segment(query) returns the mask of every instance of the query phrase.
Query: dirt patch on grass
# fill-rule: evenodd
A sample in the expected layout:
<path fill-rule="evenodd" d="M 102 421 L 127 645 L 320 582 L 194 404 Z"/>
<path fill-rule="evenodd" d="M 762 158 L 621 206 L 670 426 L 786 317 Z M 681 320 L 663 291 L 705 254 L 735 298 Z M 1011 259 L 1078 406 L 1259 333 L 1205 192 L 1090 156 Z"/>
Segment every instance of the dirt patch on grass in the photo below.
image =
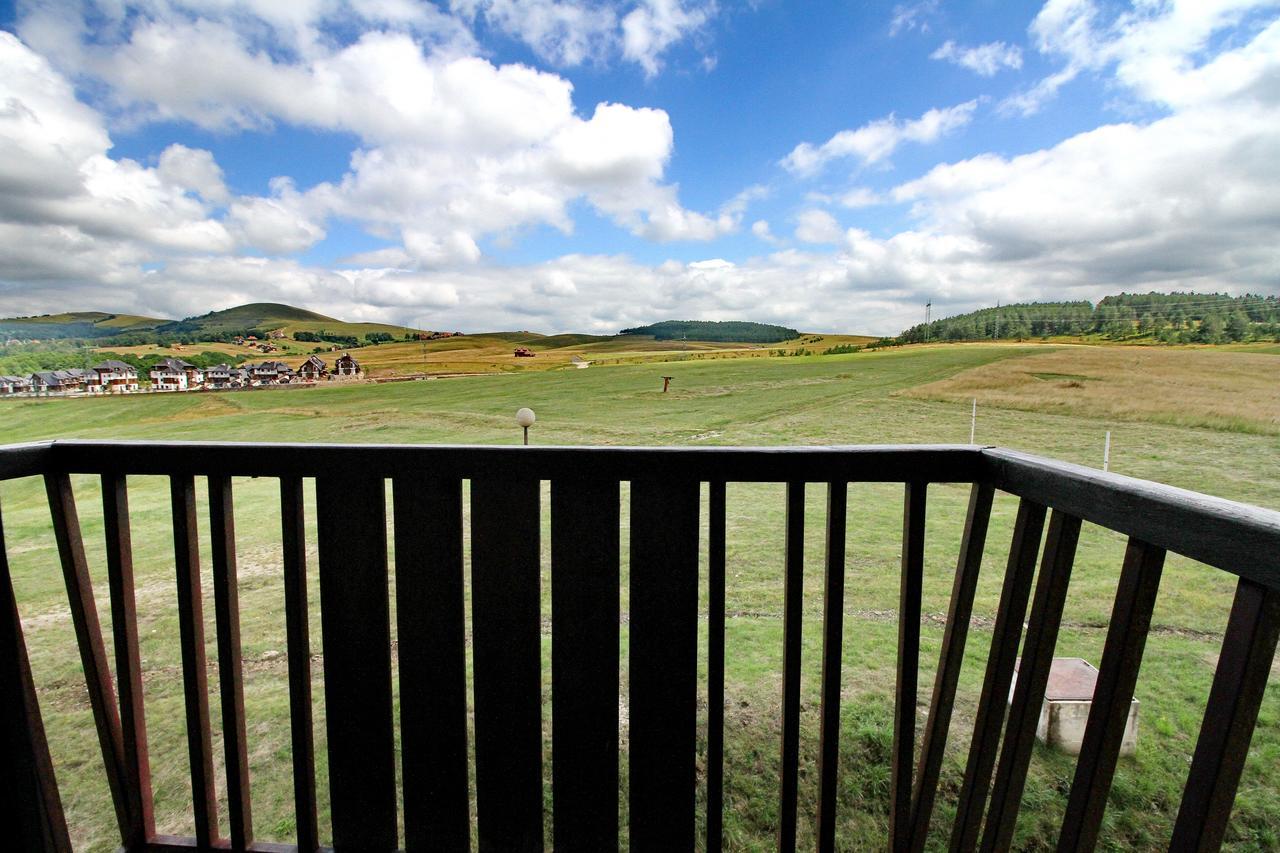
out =
<path fill-rule="evenodd" d="M 1074 347 L 994 362 L 961 372 L 951 377 L 901 391 L 899 396 L 966 403 L 975 398 L 982 405 L 1025 410 L 1146 421 L 1266 435 L 1280 435 L 1280 387 L 1274 379 L 1278 366 L 1273 355 L 1248 352 L 1125 347 Z"/>

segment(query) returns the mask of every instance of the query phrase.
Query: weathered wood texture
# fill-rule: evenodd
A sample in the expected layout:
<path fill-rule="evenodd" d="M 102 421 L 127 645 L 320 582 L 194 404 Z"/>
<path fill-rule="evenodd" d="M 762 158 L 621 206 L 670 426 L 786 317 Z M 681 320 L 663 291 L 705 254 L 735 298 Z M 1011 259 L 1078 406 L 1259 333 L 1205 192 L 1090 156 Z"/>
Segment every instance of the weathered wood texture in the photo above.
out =
<path fill-rule="evenodd" d="M 916 714 L 920 644 L 920 622 L 922 606 L 927 483 L 912 482 L 905 485 L 898 622 L 898 640 L 893 738 L 890 769 L 890 847 L 894 850 L 907 850 L 910 844 Z"/>
<path fill-rule="evenodd" d="M 724 723 L 725 697 L 725 628 L 726 484 L 722 481 L 712 481 L 708 486 L 708 665 L 707 804 L 706 845 L 707 850 L 723 849 Z"/>
<path fill-rule="evenodd" d="M 190 773 L 197 844 L 208 847 L 218 839 L 218 805 L 214 777 L 207 678 L 202 591 L 194 479 L 190 476 L 177 475 L 170 478 L 177 589 L 177 596 Z"/>
<path fill-rule="evenodd" d="M 794 850 L 802 786 L 800 704 L 805 483 L 827 483 L 815 841 L 821 852 L 836 849 L 848 482 L 896 482 L 905 484 L 895 712 L 890 766 L 889 847 L 919 852 L 926 847 L 996 488 L 1021 497 L 950 841 L 952 850 L 1003 850 L 1011 846 L 1082 519 L 1129 535 L 1094 700 L 1059 842 L 1061 850 L 1092 850 L 1098 837 L 1167 550 L 1241 576 L 1171 846 L 1175 849 L 1217 849 L 1224 835 L 1280 632 L 1280 514 L 1006 450 L 963 446 L 808 448 L 531 448 L 213 444 L 62 441 L 0 448 L 0 480 L 43 474 L 81 661 L 124 848 L 168 852 L 221 847 L 275 853 L 292 845 L 253 841 L 238 614 L 232 475 L 280 477 L 297 849 L 318 851 L 303 477 L 315 476 L 329 781 L 334 850 L 396 849 L 398 837 L 385 489 L 394 484 L 397 618 L 405 850 L 495 850 L 606 849 L 619 847 L 621 482 L 631 483 L 627 677 L 628 847 L 637 850 L 692 849 L 695 839 L 700 482 L 708 482 L 706 847 L 723 847 L 726 482 L 786 482 L 778 848 Z M 169 476 L 195 838 L 154 837 L 126 474 Z M 0 820 L 13 827 L 22 848 L 65 851 L 69 843 L 26 654 L 0 531 L 0 665 L 7 754 L 0 778 L 15 793 L 0 800 Z M 917 758 L 915 746 L 925 537 L 925 493 L 931 483 L 973 483 L 933 692 Z M 209 477 L 211 566 L 226 769 L 229 838 L 220 839 L 210 723 L 194 477 Z M 101 473 L 118 706 L 71 489 L 70 473 Z M 551 785 L 544 794 L 540 495 L 543 481 L 551 482 Z M 477 821 L 473 830 L 468 755 L 464 480 L 471 480 L 471 612 Z M 1048 510 L 1053 511 L 1021 655 L 1019 649 Z"/>
<path fill-rule="evenodd" d="M 927 839 L 954 703 L 956 689 L 964 657 L 964 652 L 993 500 L 993 488 L 984 484 L 975 484 L 971 491 L 935 681 L 929 712 L 924 732 L 912 800 L 908 847 L 913 851 L 923 851 Z"/>
<path fill-rule="evenodd" d="M 554 480 L 551 485 L 552 611 L 553 786 L 555 850 L 598 851 L 618 848 L 619 777 L 620 599 L 619 483 L 611 480 Z"/>
<path fill-rule="evenodd" d="M 472 566 L 472 606 L 476 774 L 479 846 L 482 851 L 527 851 L 543 849 L 543 806 L 541 697 L 540 536 L 540 485 L 538 481 L 479 478 L 471 480 Z"/>
<path fill-rule="evenodd" d="M 3 526 L 0 522 L 0 687 L 0 741 L 5 759 L 0 763 L 0 815 L 14 849 L 66 853 L 72 849 L 28 659 L 5 544 Z"/>
<path fill-rule="evenodd" d="M 111 604 L 118 698 L 130 820 L 127 832 L 122 840 L 124 847 L 137 846 L 154 833 L 153 809 L 138 634 L 131 536 L 126 478 L 122 475 L 108 474 L 101 477 L 106 553 Z"/>
<path fill-rule="evenodd" d="M 406 851 L 468 849 L 470 842 L 463 546 L 462 482 L 416 474 L 396 478 L 394 484 L 395 556 L 405 840 Z"/>
<path fill-rule="evenodd" d="M 841 669 L 843 632 L 847 497 L 847 484 L 843 482 L 830 482 L 827 488 L 826 547 L 823 610 L 823 646 L 822 655 L 819 760 L 818 764 L 819 782 L 817 813 L 817 848 L 822 853 L 835 850 L 836 795 L 839 754 Z"/>
<path fill-rule="evenodd" d="M 298 850 L 313 853 L 319 846 L 315 779 L 314 740 L 312 705 L 305 524 L 305 506 L 302 479 L 286 476 L 280 480 L 284 600 L 290 705 L 290 721 L 297 844 Z"/>
<path fill-rule="evenodd" d="M 780 853 L 794 851 L 796 847 L 800 726 L 800 685 L 803 597 L 804 520 L 805 510 L 805 484 L 792 482 L 787 484 L 784 559 L 784 632 L 781 757 L 781 772 L 778 847 Z"/>
<path fill-rule="evenodd" d="M 1009 717 L 1000 754 L 981 846 L 984 851 L 1010 850 L 1034 742 L 1036 730 L 1057 638 L 1080 531 L 1080 519 L 1055 510 L 1051 517 L 1044 547 L 1044 553 L 1009 711 Z"/>
<path fill-rule="evenodd" d="M 1091 707 L 1059 840 L 1059 851 L 1092 851 L 1096 845 L 1127 722 L 1164 563 L 1165 551 L 1132 538 L 1127 547 Z"/>
<path fill-rule="evenodd" d="M 1023 499 L 1019 504 L 987 663 L 966 764 L 966 770 L 958 799 L 950 843 L 951 851 L 969 851 L 975 849 L 982 823 L 1013 674 L 1047 511 L 1044 506 Z"/>
<path fill-rule="evenodd" d="M 209 480 L 210 531 L 222 718 L 230 836 L 233 849 L 243 849 L 253 840 L 253 834 L 244 701 L 240 635 L 239 603 L 232 485 L 229 476 L 211 476 Z"/>
<path fill-rule="evenodd" d="M 1243 578 L 1238 584 L 1203 721 L 1170 846 L 1171 850 L 1216 850 L 1221 846 L 1274 658 L 1280 627 L 1280 594 Z"/>
<path fill-rule="evenodd" d="M 394 850 L 398 845 L 392 698 L 385 486 L 382 478 L 336 476 L 316 478 L 316 494 L 325 699 L 333 840 L 335 850 Z"/>
<path fill-rule="evenodd" d="M 695 842 L 695 761 L 699 484 L 691 480 L 654 480 L 632 480 L 631 497 L 629 694 L 630 730 L 629 794 L 630 848 L 637 851 L 691 849 Z"/>

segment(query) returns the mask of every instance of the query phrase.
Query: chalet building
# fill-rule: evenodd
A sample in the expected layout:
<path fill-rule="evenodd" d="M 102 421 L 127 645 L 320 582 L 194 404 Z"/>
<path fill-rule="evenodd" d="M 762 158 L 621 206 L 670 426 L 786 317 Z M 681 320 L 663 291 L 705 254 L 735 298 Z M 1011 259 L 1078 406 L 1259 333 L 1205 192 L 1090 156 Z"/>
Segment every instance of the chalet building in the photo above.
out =
<path fill-rule="evenodd" d="M 513 352 L 514 357 L 535 357 L 536 354 L 527 347 L 522 346 L 520 347 L 516 347 Z"/>
<path fill-rule="evenodd" d="M 204 373 L 206 387 L 217 388 L 227 388 L 232 387 L 232 382 L 235 371 L 229 364 L 219 364 L 205 370 Z"/>
<path fill-rule="evenodd" d="M 23 376 L 15 376 L 5 375 L 0 377 L 0 395 L 27 393 L 31 391 L 31 378 Z"/>
<path fill-rule="evenodd" d="M 360 366 L 358 361 L 348 353 L 344 353 L 342 356 L 336 359 L 333 374 L 336 376 L 346 377 L 347 376 L 354 377 L 359 375 L 361 371 Z"/>
<path fill-rule="evenodd" d="M 66 370 L 56 370 L 54 371 L 40 371 L 31 375 L 31 390 L 36 393 L 45 394 L 64 394 L 81 391 L 85 381 L 78 371 Z"/>
<path fill-rule="evenodd" d="M 93 371 L 97 374 L 97 383 L 104 393 L 120 393 L 137 391 L 139 387 L 137 370 L 129 364 L 116 360 L 108 360 L 93 367 Z"/>
<path fill-rule="evenodd" d="M 299 367 L 298 372 L 299 378 L 306 381 L 317 381 L 327 376 L 328 372 L 326 362 L 313 354 Z"/>
<path fill-rule="evenodd" d="M 154 366 L 149 373 L 153 386 L 157 390 L 174 390 L 181 391 L 199 387 L 204 383 L 203 371 L 182 359 L 166 358 Z"/>
<path fill-rule="evenodd" d="M 70 375 L 73 379 L 78 381 L 78 390 L 85 393 L 100 393 L 105 390 L 99 375 L 95 369 L 87 368 L 73 368 L 63 371 Z"/>
<path fill-rule="evenodd" d="M 255 385 L 288 384 L 292 379 L 295 372 L 287 365 L 278 361 L 267 361 L 260 364 L 244 366 L 249 370 L 250 382 Z"/>

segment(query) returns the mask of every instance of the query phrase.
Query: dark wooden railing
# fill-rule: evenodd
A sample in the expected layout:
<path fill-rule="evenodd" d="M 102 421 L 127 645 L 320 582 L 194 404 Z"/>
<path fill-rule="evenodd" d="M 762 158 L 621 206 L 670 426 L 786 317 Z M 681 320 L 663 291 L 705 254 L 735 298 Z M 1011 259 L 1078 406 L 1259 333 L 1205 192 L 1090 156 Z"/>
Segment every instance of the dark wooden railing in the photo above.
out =
<path fill-rule="evenodd" d="M 708 485 L 709 647 L 707 653 L 706 847 L 722 847 L 724 701 L 725 483 L 786 483 L 779 850 L 795 849 L 798 796 L 802 566 L 806 483 L 826 484 L 827 510 L 816 838 L 819 850 L 835 850 L 848 483 L 895 482 L 905 485 L 888 847 L 923 850 L 931 821 L 995 491 L 1020 498 L 954 824 L 936 831 L 955 851 L 1010 847 L 1083 520 L 1129 536 L 1093 704 L 1066 809 L 1059 850 L 1092 850 L 1098 838 L 1166 554 L 1172 551 L 1238 576 L 1237 590 L 1170 847 L 1215 850 L 1222 842 L 1280 632 L 1280 513 L 1004 450 L 961 446 L 667 449 L 269 445 L 61 441 L 0 448 L 0 479 L 44 477 L 83 670 L 124 850 L 318 850 L 302 478 L 315 478 L 332 841 L 335 850 L 468 849 L 474 832 L 481 850 L 539 850 L 543 844 L 540 570 L 541 481 L 550 481 L 551 519 L 553 839 L 557 849 L 600 850 L 619 847 L 620 484 L 630 483 L 628 834 L 632 850 L 685 850 L 695 848 L 696 716 L 701 484 Z M 297 846 L 254 842 L 241 670 L 232 476 L 279 478 Z M 165 475 L 170 482 L 195 838 L 154 834 L 134 599 L 127 475 Z M 0 802 L 7 849 L 68 850 L 70 844 L 28 661 L 0 526 L 0 721 L 5 737 Z M 940 481 L 972 484 L 932 698 L 919 749 L 915 745 L 927 488 Z M 196 477 L 206 477 L 229 837 L 219 838 L 197 537 Z M 101 476 L 115 661 L 113 680 L 99 624 L 69 476 Z M 463 482 L 470 481 L 475 823 L 472 827 L 465 650 Z M 397 796 L 385 481 L 393 483 L 402 793 Z"/>

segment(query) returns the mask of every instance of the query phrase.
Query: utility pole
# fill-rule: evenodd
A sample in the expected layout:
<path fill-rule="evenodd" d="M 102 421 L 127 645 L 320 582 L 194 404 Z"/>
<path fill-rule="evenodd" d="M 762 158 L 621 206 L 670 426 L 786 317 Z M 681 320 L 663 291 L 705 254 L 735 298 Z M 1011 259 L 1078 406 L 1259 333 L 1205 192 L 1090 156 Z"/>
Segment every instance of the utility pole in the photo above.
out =
<path fill-rule="evenodd" d="M 925 342 L 929 342 L 930 332 L 931 301 L 926 303 L 925 332 Z"/>
<path fill-rule="evenodd" d="M 1000 312 L 1000 303 L 998 300 L 996 308 L 996 329 L 995 340 L 999 340 L 1000 336 L 1000 321 L 1001 317 Z"/>

